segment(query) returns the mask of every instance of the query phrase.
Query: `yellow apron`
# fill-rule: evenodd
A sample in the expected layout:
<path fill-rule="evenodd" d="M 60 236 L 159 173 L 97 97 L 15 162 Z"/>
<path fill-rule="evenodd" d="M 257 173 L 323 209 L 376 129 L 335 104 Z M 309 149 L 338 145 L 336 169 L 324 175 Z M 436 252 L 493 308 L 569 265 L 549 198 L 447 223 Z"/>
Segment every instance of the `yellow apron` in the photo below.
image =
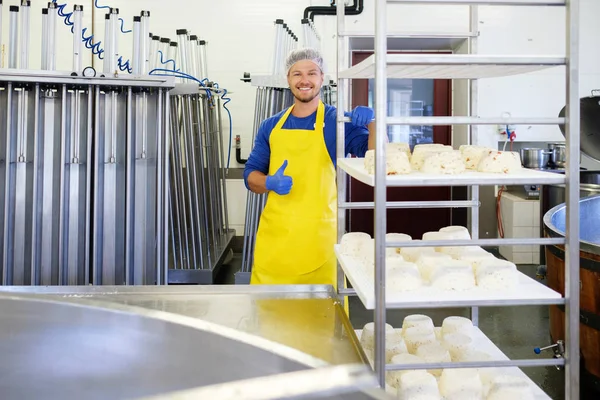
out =
<path fill-rule="evenodd" d="M 250 284 L 330 284 L 336 287 L 337 263 L 333 248 L 337 238 L 337 192 L 334 167 L 325 144 L 323 131 L 324 121 L 324 104 L 320 102 L 317 111 L 315 130 L 281 129 L 294 107 L 289 108 L 276 125 L 270 136 L 270 145 L 271 153 L 269 175 L 274 174 L 287 159 L 288 163 L 285 174 L 293 178 L 293 186 L 289 195 L 279 195 L 274 192 L 269 192 L 266 204 L 261 216 L 257 233 L 251 280 Z"/>

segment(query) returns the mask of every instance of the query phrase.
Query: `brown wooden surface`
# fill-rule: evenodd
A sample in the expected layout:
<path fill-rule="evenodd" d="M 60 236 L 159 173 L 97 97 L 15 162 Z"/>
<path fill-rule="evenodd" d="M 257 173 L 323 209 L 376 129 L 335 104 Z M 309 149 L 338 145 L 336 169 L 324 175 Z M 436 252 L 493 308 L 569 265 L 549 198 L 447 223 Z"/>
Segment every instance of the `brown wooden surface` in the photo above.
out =
<path fill-rule="evenodd" d="M 580 347 L 585 369 L 593 376 L 600 378 L 600 331 L 599 331 L 580 322 Z M 600 315 L 600 274 L 580 267 L 581 290 L 580 295 L 580 309 L 593 314 Z M 565 278 L 565 261 L 549 251 L 548 246 L 545 250 L 548 286 L 564 296 Z M 553 342 L 560 340 L 565 340 L 564 312 L 556 306 L 550 306 L 550 331 Z M 581 257 L 596 262 L 600 265 L 600 256 L 588 253 L 580 252 Z M 555 246 L 563 251 L 565 247 Z"/>
<path fill-rule="evenodd" d="M 424 232 L 436 231 L 445 226 L 454 225 L 467 226 L 467 209 L 396 209 L 387 211 L 387 233 L 406 233 L 419 240 Z M 451 188 L 447 187 L 408 187 L 406 188 L 387 188 L 387 201 L 440 201 L 452 199 Z M 434 80 L 434 97 L 433 112 L 434 116 L 450 116 L 452 111 L 451 106 L 451 80 Z M 350 210 L 347 215 L 346 230 L 357 232 L 365 232 L 373 235 L 374 225 L 374 210 Z M 355 202 L 362 201 L 374 201 L 374 189 L 350 177 L 348 188 L 349 201 Z M 352 107 L 363 105 L 368 105 L 368 80 L 364 79 L 352 80 Z M 450 126 L 433 126 L 434 143 L 451 144 L 451 133 Z M 352 60 L 353 66 L 373 54 L 372 52 L 354 52 Z M 465 188 L 455 188 L 455 199 L 466 199 Z"/>

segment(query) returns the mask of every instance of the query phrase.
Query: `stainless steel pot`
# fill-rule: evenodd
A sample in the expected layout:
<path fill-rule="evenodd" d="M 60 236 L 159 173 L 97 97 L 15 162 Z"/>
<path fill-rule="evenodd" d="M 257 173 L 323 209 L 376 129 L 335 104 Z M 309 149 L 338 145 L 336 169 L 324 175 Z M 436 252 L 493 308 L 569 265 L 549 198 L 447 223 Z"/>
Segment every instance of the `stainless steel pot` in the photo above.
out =
<path fill-rule="evenodd" d="M 548 148 L 551 152 L 550 156 L 549 163 L 557 167 L 562 168 L 566 166 L 566 143 L 548 143 Z"/>
<path fill-rule="evenodd" d="M 600 161 L 600 95 L 599 97 L 600 90 L 592 90 L 592 96 L 584 97 L 580 99 L 580 146 L 581 152 L 593 159 Z M 566 107 L 563 107 L 559 113 L 559 117 L 565 117 L 565 111 Z M 561 131 L 565 136 L 565 125 L 559 125 Z"/>
<path fill-rule="evenodd" d="M 520 150 L 522 163 L 525 168 L 544 168 L 547 166 L 552 152 L 546 149 L 536 148 L 524 148 Z"/>
<path fill-rule="evenodd" d="M 600 171 L 580 171 L 580 198 L 588 197 L 592 195 L 600 194 Z M 548 185 L 548 188 L 546 204 L 544 214 L 550 209 L 566 201 L 565 189 L 565 185 Z"/>

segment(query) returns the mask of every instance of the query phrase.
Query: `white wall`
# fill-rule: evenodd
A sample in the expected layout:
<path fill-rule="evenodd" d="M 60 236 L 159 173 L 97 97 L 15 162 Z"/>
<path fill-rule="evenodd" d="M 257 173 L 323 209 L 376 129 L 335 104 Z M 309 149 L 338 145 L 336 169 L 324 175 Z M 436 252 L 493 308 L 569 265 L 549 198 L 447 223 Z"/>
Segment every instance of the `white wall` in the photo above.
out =
<path fill-rule="evenodd" d="M 283 18 L 297 34 L 301 34 L 301 20 L 304 8 L 311 5 L 328 5 L 330 0 L 181 0 L 171 3 L 157 0 L 99 0 L 100 4 L 119 8 L 127 28 L 131 28 L 132 18 L 142 10 L 151 11 L 150 31 L 159 36 L 175 39 L 175 29 L 185 28 L 208 42 L 208 77 L 230 91 L 232 100 L 229 105 L 233 118 L 233 135 L 242 135 L 242 157 L 248 156 L 253 126 L 255 91 L 251 85 L 240 81 L 243 73 L 264 74 L 270 71 L 274 32 L 274 19 Z M 565 21 L 563 8 L 479 7 L 479 50 L 480 54 L 565 55 Z M 564 67 L 516 77 L 480 80 L 478 101 L 480 116 L 497 116 L 507 111 L 516 116 L 555 117 L 565 103 Z M 453 33 L 467 33 L 469 24 L 468 6 L 448 6 L 388 5 L 388 32 Z M 580 38 L 581 42 L 580 90 L 583 97 L 600 87 L 600 48 L 597 44 L 600 31 L 596 16 L 600 14 L 600 0 L 581 0 Z M 316 16 L 315 23 L 323 39 L 322 45 L 330 75 L 335 76 L 336 54 L 335 17 Z M 228 182 L 230 224 L 242 235 L 245 215 L 245 188 L 240 180 Z M 564 139 L 557 127 L 517 126 L 517 141 L 555 141 Z M 31 67 L 39 67 L 41 10 L 47 1 L 32 0 L 32 46 Z M 346 17 L 346 30 L 355 32 L 374 31 L 374 7 L 372 1 L 365 0 L 365 9 L 362 15 Z M 61 53 L 59 69 L 70 70 L 72 38 L 70 30 L 60 22 L 58 29 Z M 493 127 L 480 127 L 474 142 L 495 145 L 500 138 Z M 95 10 L 93 20 L 95 37 L 103 39 L 105 10 Z M 457 84 L 454 95 L 454 111 L 464 112 L 465 90 Z M 85 8 L 84 26 L 92 28 L 92 0 L 78 0 Z M 122 35 L 120 41 L 121 54 L 128 58 L 131 51 L 131 35 Z M 8 44 L 8 3 L 18 3 L 13 0 L 4 3 L 3 43 Z M 233 149 L 231 167 L 242 167 L 236 164 Z M 75 2 L 65 0 L 70 11 Z M 224 119 L 224 126 L 228 140 L 228 122 Z M 95 66 L 99 69 L 103 66 L 95 59 Z M 88 53 L 85 65 L 92 61 Z"/>

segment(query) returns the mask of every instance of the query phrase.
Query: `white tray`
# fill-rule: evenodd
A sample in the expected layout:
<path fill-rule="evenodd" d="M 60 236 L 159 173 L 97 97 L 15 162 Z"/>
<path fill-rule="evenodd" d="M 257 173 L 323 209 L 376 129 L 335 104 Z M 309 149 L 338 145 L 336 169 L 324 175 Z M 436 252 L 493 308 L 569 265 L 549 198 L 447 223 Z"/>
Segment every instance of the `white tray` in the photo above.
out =
<path fill-rule="evenodd" d="M 564 184 L 566 179 L 564 174 L 547 172 L 523 168 L 522 170 L 516 173 L 503 174 L 487 173 L 472 171 L 454 175 L 438 174 L 429 174 L 415 171 L 405 175 L 391 175 L 386 177 L 386 186 L 391 187 L 441 186 L 502 185 L 552 184 Z M 370 186 L 374 186 L 374 175 L 369 174 L 364 167 L 364 158 L 340 158 L 337 162 L 341 169 L 356 179 Z"/>
<path fill-rule="evenodd" d="M 474 349 L 485 352 L 491 355 L 493 360 L 510 360 L 479 328 L 475 327 L 472 334 Z M 501 374 L 514 375 L 526 378 L 532 386 L 536 400 L 551 400 L 551 398 L 538 386 L 518 367 L 503 367 L 501 370 Z M 391 394 L 396 394 L 394 388 L 386 384 L 386 390 Z M 360 340 L 362 333 L 362 329 L 354 330 L 360 342 Z M 370 359 L 371 366 L 373 369 L 373 361 Z"/>
<path fill-rule="evenodd" d="M 564 300 L 560 294 L 537 281 L 519 272 L 519 287 L 510 292 L 502 291 L 496 292 L 476 287 L 470 290 L 458 292 L 450 291 L 441 291 L 425 285 L 415 291 L 398 292 L 386 296 L 386 308 L 402 309 L 419 308 L 454 307 L 490 306 L 501 305 L 506 306 L 510 305 L 561 304 Z M 346 275 L 366 309 L 373 310 L 375 305 L 374 280 L 360 263 L 351 258 L 340 255 L 340 245 L 336 243 L 334 247 L 337 258 Z"/>

